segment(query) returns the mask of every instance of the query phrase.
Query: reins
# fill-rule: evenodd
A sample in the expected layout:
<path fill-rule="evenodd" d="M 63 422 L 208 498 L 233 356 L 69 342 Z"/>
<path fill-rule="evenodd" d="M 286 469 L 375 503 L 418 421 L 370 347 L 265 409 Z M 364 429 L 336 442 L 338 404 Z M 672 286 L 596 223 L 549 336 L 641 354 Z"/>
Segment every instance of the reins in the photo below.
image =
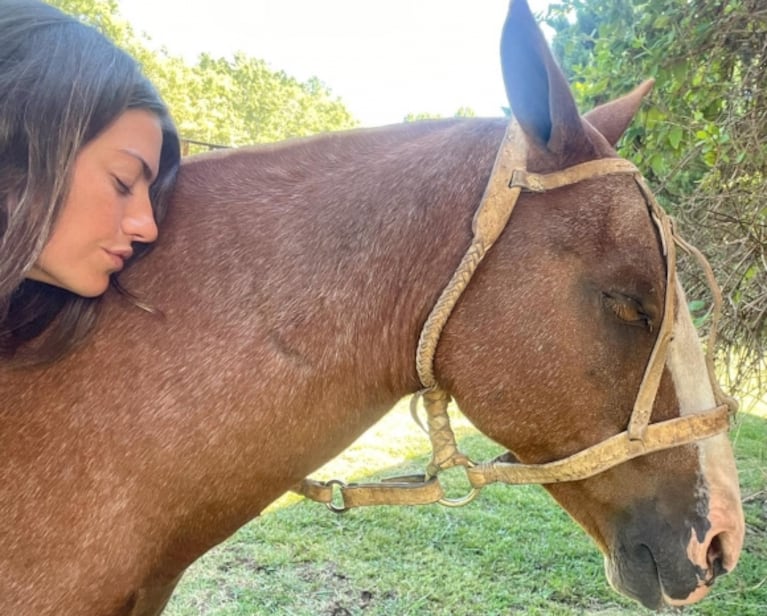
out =
<path fill-rule="evenodd" d="M 449 506 L 459 506 L 470 502 L 484 486 L 496 482 L 515 484 L 542 484 L 583 480 L 638 456 L 704 439 L 729 430 L 729 416 L 738 405 L 722 393 L 714 373 L 713 353 L 721 304 L 721 294 L 709 264 L 700 252 L 679 237 L 670 218 L 659 205 L 636 167 L 625 159 L 613 158 L 591 161 L 548 174 L 538 174 L 527 171 L 525 140 L 517 121 L 511 121 L 496 158 L 490 180 L 472 222 L 473 239 L 461 262 L 437 301 L 422 329 L 417 348 L 416 366 L 423 389 L 412 396 L 411 409 L 414 418 L 429 435 L 433 452 L 425 474 L 388 479 L 380 483 L 348 484 L 336 479 L 326 482 L 304 479 L 294 491 L 325 504 L 333 511 L 341 512 L 353 507 L 372 505 L 405 505 L 439 503 Z M 434 374 L 434 359 L 441 334 L 457 302 L 483 258 L 505 228 L 522 191 L 543 192 L 608 175 L 632 175 L 647 204 L 649 214 L 658 230 L 666 263 L 666 291 L 662 321 L 625 431 L 563 459 L 543 464 L 525 464 L 498 459 L 484 463 L 474 463 L 458 449 L 446 409 L 451 397 L 440 388 Z M 651 424 L 650 418 L 665 364 L 675 319 L 676 299 L 676 245 L 691 254 L 700 264 L 706 274 L 714 303 L 706 359 L 706 363 L 717 406 L 712 409 Z M 472 490 L 463 499 L 447 499 L 438 478 L 440 472 L 456 466 L 464 467 Z M 428 423 L 424 428 L 417 415 L 417 402 L 422 399 Z"/>

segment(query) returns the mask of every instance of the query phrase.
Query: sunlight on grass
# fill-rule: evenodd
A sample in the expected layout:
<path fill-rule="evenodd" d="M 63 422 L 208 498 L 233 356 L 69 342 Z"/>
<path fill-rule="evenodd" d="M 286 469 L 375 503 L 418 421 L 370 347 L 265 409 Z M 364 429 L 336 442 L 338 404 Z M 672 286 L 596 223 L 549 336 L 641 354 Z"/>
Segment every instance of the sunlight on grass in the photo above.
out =
<path fill-rule="evenodd" d="M 431 456 L 431 447 L 428 437 L 410 415 L 410 397 L 404 398 L 342 453 L 312 474 L 311 478 L 320 480 L 339 479 L 349 482 L 377 475 L 384 469 L 405 467 L 405 472 L 415 474 L 423 472 L 424 466 L 415 466 L 411 460 Z M 452 426 L 457 438 L 461 439 L 467 436 L 480 434 L 452 402 L 448 409 Z M 266 513 L 294 504 L 302 499 L 295 494 L 289 493 L 278 499 L 265 510 Z M 424 412 L 421 407 L 420 414 L 421 420 L 425 421 Z"/>
<path fill-rule="evenodd" d="M 741 408 L 741 412 L 767 419 L 767 399 L 764 397 L 767 396 L 767 392 L 754 392 L 754 393 L 742 396 L 740 400 Z"/>
<path fill-rule="evenodd" d="M 737 396 L 740 405 L 739 410 L 742 412 L 764 418 L 767 418 L 767 358 L 764 358 L 749 380 L 739 384 Z M 730 366 L 729 374 L 727 370 L 720 371 L 720 381 L 725 388 L 729 390 L 728 383 L 732 383 L 739 371 L 737 365 L 736 360 L 733 360 L 734 364 Z"/>

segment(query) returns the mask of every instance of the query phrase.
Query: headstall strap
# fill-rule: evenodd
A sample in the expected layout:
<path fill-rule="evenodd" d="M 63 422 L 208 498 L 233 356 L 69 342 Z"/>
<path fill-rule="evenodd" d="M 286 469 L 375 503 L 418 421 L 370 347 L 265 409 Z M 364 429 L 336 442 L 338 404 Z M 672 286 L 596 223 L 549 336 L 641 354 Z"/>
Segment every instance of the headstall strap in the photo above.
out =
<path fill-rule="evenodd" d="M 651 217 L 658 229 L 665 255 L 667 274 L 663 316 L 656 340 L 637 395 L 627 429 L 629 439 L 633 441 L 642 441 L 645 437 L 664 367 L 669 343 L 672 337 L 676 306 L 676 256 L 670 220 L 657 203 L 653 195 L 640 176 L 636 176 L 636 181 L 648 205 Z"/>
<path fill-rule="evenodd" d="M 526 170 L 525 136 L 514 119 L 508 126 L 495 161 L 490 179 L 472 223 L 473 239 L 462 260 L 431 312 L 419 337 L 416 360 L 417 371 L 424 389 L 414 395 L 411 411 L 418 424 L 417 401 L 423 398 L 433 455 L 425 475 L 406 476 L 369 484 L 347 484 L 338 480 L 323 482 L 306 479 L 293 490 L 324 503 L 333 511 L 340 512 L 356 506 L 387 504 L 424 504 L 437 502 L 451 506 L 461 505 L 472 500 L 483 486 L 497 481 L 514 484 L 541 484 L 583 480 L 628 460 L 652 452 L 690 443 L 728 431 L 730 414 L 737 408 L 737 403 L 722 392 L 714 373 L 713 351 L 722 297 L 710 267 L 704 256 L 676 234 L 672 221 L 659 205 L 636 167 L 625 159 L 613 158 L 591 161 L 548 174 L 537 174 Z M 663 319 L 625 431 L 566 458 L 545 464 L 528 464 L 496 461 L 476 465 L 458 449 L 447 411 L 450 396 L 438 386 L 434 373 L 434 359 L 440 336 L 454 307 L 485 255 L 505 228 L 522 190 L 543 192 L 613 173 L 633 176 L 646 202 L 650 215 L 658 230 L 666 263 L 666 289 Z M 706 359 L 710 380 L 718 406 L 707 411 L 650 424 L 650 418 L 664 368 L 675 321 L 676 289 L 676 244 L 697 259 L 706 273 L 714 301 L 713 315 Z M 441 471 L 455 466 L 465 467 L 472 490 L 467 498 L 456 500 L 446 498 L 437 477 Z"/>

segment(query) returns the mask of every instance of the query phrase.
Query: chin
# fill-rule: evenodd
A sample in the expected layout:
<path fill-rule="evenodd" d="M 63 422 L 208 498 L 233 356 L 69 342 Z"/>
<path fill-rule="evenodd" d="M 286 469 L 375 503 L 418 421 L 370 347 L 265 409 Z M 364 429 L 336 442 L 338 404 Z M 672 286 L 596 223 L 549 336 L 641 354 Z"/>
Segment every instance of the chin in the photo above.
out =
<path fill-rule="evenodd" d="M 108 275 L 102 280 L 96 280 L 87 283 L 65 287 L 66 288 L 77 295 L 86 298 L 95 298 L 104 294 L 110 285 L 110 279 Z"/>

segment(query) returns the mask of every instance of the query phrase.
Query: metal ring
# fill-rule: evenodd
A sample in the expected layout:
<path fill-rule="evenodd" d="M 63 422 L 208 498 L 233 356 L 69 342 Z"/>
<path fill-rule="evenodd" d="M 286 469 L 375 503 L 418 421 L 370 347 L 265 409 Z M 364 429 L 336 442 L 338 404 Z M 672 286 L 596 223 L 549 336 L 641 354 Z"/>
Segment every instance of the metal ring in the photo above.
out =
<path fill-rule="evenodd" d="M 347 487 L 347 483 L 342 480 L 336 479 L 328 480 L 325 485 L 331 488 L 331 501 L 326 503 L 326 507 L 331 511 L 337 514 L 344 513 L 350 509 L 343 504 L 343 489 Z M 333 495 L 332 486 L 338 486 L 340 489 L 339 494 L 341 498 L 341 505 L 339 506 L 332 502 Z"/>
<path fill-rule="evenodd" d="M 472 488 L 466 496 L 458 498 L 450 498 L 444 497 L 438 501 L 439 504 L 448 507 L 455 508 L 464 506 L 472 502 L 481 491 L 477 488 Z"/>
<path fill-rule="evenodd" d="M 439 500 L 438 503 L 444 506 L 454 508 L 465 506 L 473 501 L 479 493 L 481 488 L 472 487 L 468 493 L 465 496 L 457 498 L 452 498 L 444 497 Z M 476 466 L 476 464 L 470 459 L 466 458 L 464 462 L 458 465 L 464 469 L 465 471 Z"/>

